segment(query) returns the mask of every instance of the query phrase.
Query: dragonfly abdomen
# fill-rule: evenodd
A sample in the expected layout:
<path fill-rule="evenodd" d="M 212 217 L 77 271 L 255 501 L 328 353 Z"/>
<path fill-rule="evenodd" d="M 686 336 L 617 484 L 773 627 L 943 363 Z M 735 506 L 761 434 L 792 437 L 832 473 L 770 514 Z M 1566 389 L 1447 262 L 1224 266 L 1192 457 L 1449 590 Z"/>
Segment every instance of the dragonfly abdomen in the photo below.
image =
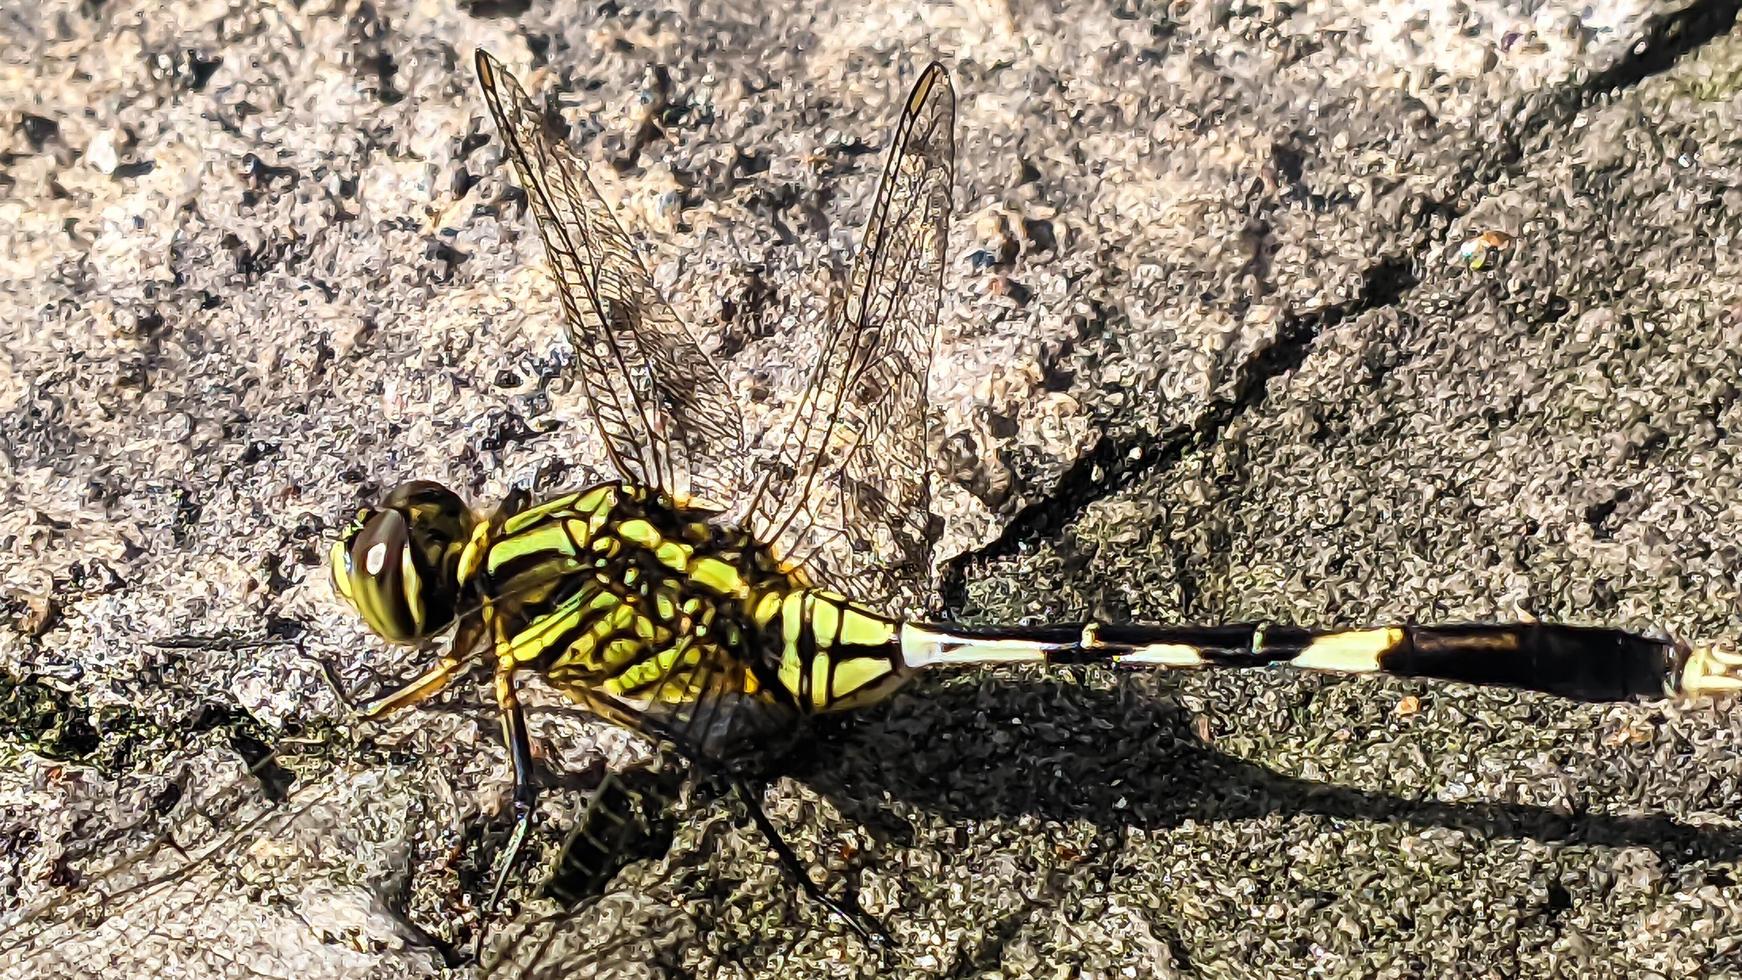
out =
<path fill-rule="evenodd" d="M 810 713 L 825 713 L 861 707 L 887 697 L 911 676 L 901 658 L 901 622 L 825 589 L 801 588 L 782 597 L 773 635 L 779 641 L 780 657 L 777 672 L 780 685 L 792 696 L 800 710 Z"/>
<path fill-rule="evenodd" d="M 990 628 L 908 624 L 902 635 L 904 665 L 911 669 L 947 664 L 1102 663 L 1132 667 L 1241 667 L 1280 666 L 1323 671 L 1382 673 L 1523 688 L 1581 700 L 1607 700 L 1660 696 L 1678 689 L 1684 653 L 1677 644 L 1618 630 L 1539 623 L 1434 626 L 1398 625 L 1349 630 L 1314 630 L 1277 624 L 1247 624 L 1207 627 L 1126 626 L 1093 623 L 1030 627 Z"/>

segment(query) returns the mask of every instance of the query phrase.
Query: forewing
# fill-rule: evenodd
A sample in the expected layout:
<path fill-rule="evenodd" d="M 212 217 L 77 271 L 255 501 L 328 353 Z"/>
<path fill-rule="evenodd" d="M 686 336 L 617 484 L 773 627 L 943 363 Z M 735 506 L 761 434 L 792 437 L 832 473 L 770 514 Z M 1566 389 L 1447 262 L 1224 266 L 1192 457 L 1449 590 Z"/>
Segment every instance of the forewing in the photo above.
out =
<path fill-rule="evenodd" d="M 543 117 L 516 80 L 493 56 L 480 49 L 475 59 L 480 86 L 532 208 L 558 288 L 566 329 L 576 354 L 575 377 L 617 470 L 628 481 L 668 491 L 681 502 L 698 498 L 718 504 L 729 503 L 737 493 L 743 431 L 737 406 L 715 361 L 703 352 L 677 314 L 658 292 L 632 243 L 592 184 L 583 162 L 567 144 L 547 133 Z"/>
<path fill-rule="evenodd" d="M 844 306 L 829 327 L 820 357 L 771 471 L 764 475 L 751 508 L 749 525 L 789 559 L 815 572 L 816 578 L 857 598 L 906 611 L 931 596 L 931 544 L 935 535 L 930 507 L 926 441 L 927 382 L 941 297 L 948 229 L 952 211 L 954 95 L 946 71 L 935 62 L 924 71 L 906 101 L 863 234 Z"/>

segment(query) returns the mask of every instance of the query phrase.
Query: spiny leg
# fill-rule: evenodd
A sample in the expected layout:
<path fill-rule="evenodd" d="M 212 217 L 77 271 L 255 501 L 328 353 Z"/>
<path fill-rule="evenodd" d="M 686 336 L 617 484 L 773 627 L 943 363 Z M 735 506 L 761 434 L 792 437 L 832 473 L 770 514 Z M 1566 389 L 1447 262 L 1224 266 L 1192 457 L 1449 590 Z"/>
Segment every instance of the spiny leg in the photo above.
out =
<path fill-rule="evenodd" d="M 465 660 L 451 655 L 443 655 L 436 664 L 415 679 L 363 706 L 362 718 L 374 720 L 426 700 L 443 690 L 466 666 Z"/>
<path fill-rule="evenodd" d="M 655 701 L 669 700 L 687 704 L 687 711 L 680 711 L 677 718 L 662 720 L 642 715 L 638 729 L 672 746 L 699 774 L 717 774 L 726 778 L 741 799 L 778 859 L 808 897 L 841 918 L 869 945 L 882 949 L 896 944 L 884 925 L 852 901 L 844 903 L 829 896 L 813 880 L 761 806 L 758 792 L 748 779 L 723 760 L 712 757 L 703 747 L 729 702 L 707 694 L 718 680 L 716 663 L 708 659 L 696 665 L 693 676 L 673 669 L 660 679 L 654 697 Z M 696 692 L 694 697 L 671 697 L 673 685 L 680 685 L 685 692 Z"/>
<path fill-rule="evenodd" d="M 435 665 L 412 680 L 363 706 L 362 717 L 366 719 L 376 719 L 422 702 L 440 692 L 471 665 L 471 652 L 482 629 L 482 622 L 475 618 L 462 621 L 448 652 L 440 657 Z"/>
<path fill-rule="evenodd" d="M 514 828 L 502 857 L 480 923 L 475 951 L 480 959 L 488 923 L 493 918 L 504 888 L 529 833 L 536 805 L 537 789 L 533 781 L 533 762 L 524 714 L 513 683 L 515 662 L 507 646 L 499 646 L 494 678 L 496 695 L 505 744 L 508 749 L 514 785 L 513 802 Z"/>
<path fill-rule="evenodd" d="M 878 947 L 892 947 L 898 944 L 881 922 L 865 910 L 852 898 L 846 903 L 833 899 L 815 883 L 761 806 L 756 790 L 744 776 L 726 770 L 725 775 L 746 806 L 752 819 L 768 841 L 781 864 L 795 879 L 807 896 L 843 920 L 866 942 Z"/>
<path fill-rule="evenodd" d="M 709 735 L 730 702 L 709 694 L 720 680 L 717 662 L 709 657 L 695 664 L 693 673 L 674 669 L 667 672 L 656 686 L 652 700 L 682 705 L 672 719 L 657 719 L 643 714 L 639 727 L 644 733 L 664 741 L 688 761 L 697 775 L 716 774 L 725 777 L 742 800 L 780 862 L 810 898 L 842 919 L 870 945 L 881 948 L 895 943 L 881 923 L 853 903 L 850 907 L 830 897 L 813 881 L 760 804 L 759 794 L 747 779 L 722 759 L 712 757 L 705 747 Z"/>

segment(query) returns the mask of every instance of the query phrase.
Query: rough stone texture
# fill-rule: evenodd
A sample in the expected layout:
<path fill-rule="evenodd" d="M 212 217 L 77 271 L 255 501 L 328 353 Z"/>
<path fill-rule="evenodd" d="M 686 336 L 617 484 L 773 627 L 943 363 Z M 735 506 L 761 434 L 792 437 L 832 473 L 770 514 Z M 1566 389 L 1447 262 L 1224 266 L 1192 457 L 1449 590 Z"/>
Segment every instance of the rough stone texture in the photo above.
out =
<path fill-rule="evenodd" d="M 517 479 L 581 483 L 601 460 L 563 369 L 552 295 L 469 76 L 470 50 L 484 44 L 557 101 L 626 221 L 644 231 L 674 300 L 729 350 L 759 419 L 789 391 L 781 326 L 822 305 L 818 259 L 844 264 L 903 87 L 933 55 L 950 64 L 960 98 L 957 243 L 935 376 L 947 612 L 976 618 L 1359 621 L 1546 618 L 1722 636 L 1739 630 L 1742 386 L 1742 41 L 1734 5 L 1301 3 L 857 5 L 398 4 L 165 7 L 117 1 L 0 9 L 0 451 L 0 660 L 5 678 L 0 883 L 60 902 L 91 889 L 104 858 L 139 853 L 164 814 L 203 800 L 214 815 L 176 824 L 183 847 L 216 846 L 234 876 L 177 878 L 98 924 L 31 917 L 0 958 L 4 975 L 466 976 L 484 817 L 501 806 L 499 755 L 480 691 L 356 739 L 318 663 L 334 663 L 347 690 L 414 664 L 364 637 L 327 596 L 324 537 L 357 504 L 409 476 L 435 477 L 487 501 Z M 764 799 L 802 853 L 888 920 L 901 948 L 879 956 L 794 893 L 747 822 L 706 794 L 682 807 L 672 840 L 557 932 L 608 945 L 594 973 L 615 976 L 1691 976 L 1741 973 L 1742 721 L 1728 705 L 1581 706 L 1504 692 L 1274 674 L 1142 676 L 1019 673 L 934 679 L 824 734 Z M 552 755 L 584 784 L 622 740 L 551 714 Z M 163 651 L 150 637 L 217 632 L 300 635 L 296 646 Z M 302 726 L 294 780 L 243 774 L 287 725 Z M 1491 265 L 1471 271 L 1457 250 L 1488 230 L 1513 236 Z M 537 972 L 568 974 L 560 935 Z M 136 871 L 182 863 L 162 848 Z"/>

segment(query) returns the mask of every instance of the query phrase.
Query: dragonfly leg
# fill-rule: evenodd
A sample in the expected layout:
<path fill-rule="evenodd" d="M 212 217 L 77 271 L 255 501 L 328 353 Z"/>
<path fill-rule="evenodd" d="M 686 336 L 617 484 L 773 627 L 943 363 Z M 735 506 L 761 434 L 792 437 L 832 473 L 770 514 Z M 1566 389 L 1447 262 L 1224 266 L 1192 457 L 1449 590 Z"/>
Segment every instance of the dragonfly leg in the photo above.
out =
<path fill-rule="evenodd" d="M 364 705 L 362 709 L 362 716 L 367 719 L 379 718 L 423 701 L 443 690 L 467 666 L 465 661 L 450 654 L 440 658 L 436 665 L 406 684 Z"/>
<path fill-rule="evenodd" d="M 366 704 L 361 711 L 364 719 L 375 719 L 419 703 L 438 693 L 469 667 L 472 661 L 469 654 L 484 628 L 484 620 L 475 617 L 462 621 L 448 652 L 439 659 L 435 665 L 404 685 Z"/>
<path fill-rule="evenodd" d="M 495 690 L 505 744 L 508 749 L 514 787 L 512 806 L 515 825 L 499 865 L 480 925 L 477 944 L 480 955 L 488 923 L 493 917 L 505 886 L 528 835 L 536 807 L 537 789 L 533 779 L 534 767 L 524 714 L 513 683 L 515 662 L 511 655 L 498 656 L 495 672 Z"/>
<path fill-rule="evenodd" d="M 866 942 L 880 948 L 892 947 L 897 943 L 881 922 L 860 907 L 855 900 L 841 902 L 829 896 L 812 879 L 762 807 L 757 794 L 747 779 L 737 773 L 725 772 L 727 777 L 745 804 L 753 820 L 764 835 L 780 862 L 795 879 L 808 897 L 841 918 Z"/>

